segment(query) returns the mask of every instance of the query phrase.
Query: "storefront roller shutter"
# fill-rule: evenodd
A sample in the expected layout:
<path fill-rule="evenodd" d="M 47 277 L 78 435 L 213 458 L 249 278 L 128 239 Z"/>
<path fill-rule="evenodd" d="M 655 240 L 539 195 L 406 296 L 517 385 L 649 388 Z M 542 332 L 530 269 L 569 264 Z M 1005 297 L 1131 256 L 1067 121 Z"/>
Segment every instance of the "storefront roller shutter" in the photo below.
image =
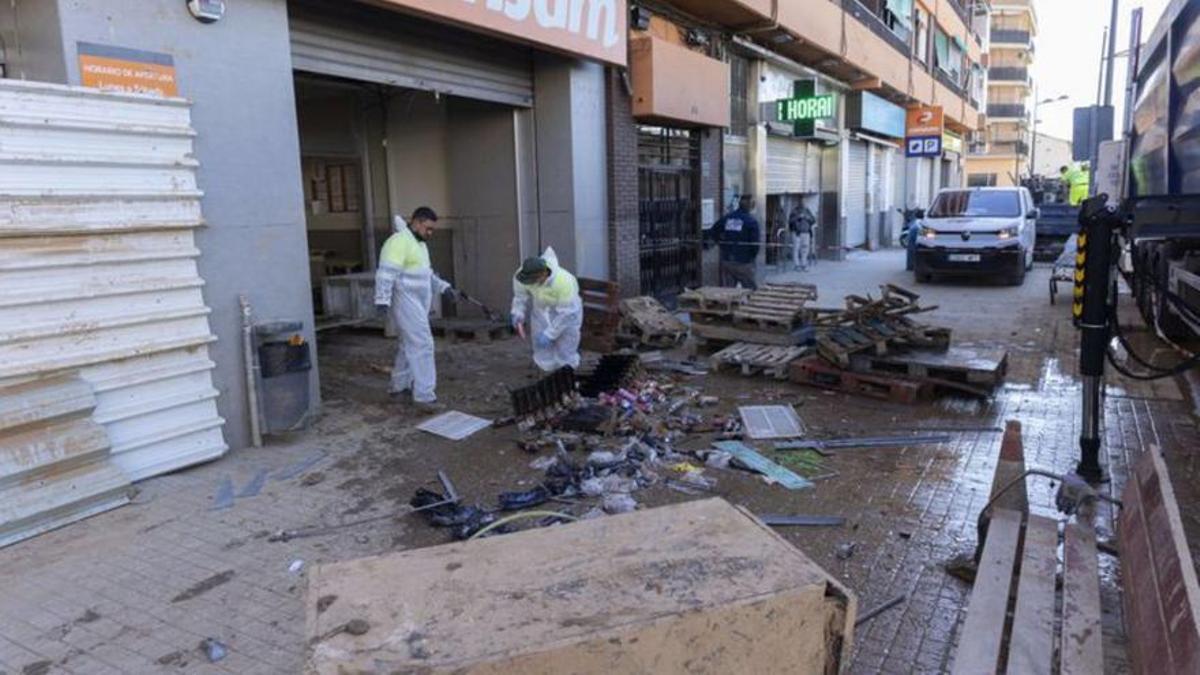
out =
<path fill-rule="evenodd" d="M 776 137 L 769 137 L 767 144 L 767 194 L 783 194 L 807 192 L 806 185 L 806 155 L 807 143 L 786 138 Z"/>
<path fill-rule="evenodd" d="M 867 242 L 866 192 L 867 186 L 867 144 L 861 141 L 850 141 L 848 151 L 847 179 L 844 185 L 844 204 L 847 227 L 845 247 L 861 247 Z"/>
<path fill-rule="evenodd" d="M 404 14 L 346 3 L 341 7 L 305 2 L 288 2 L 293 69 L 300 71 L 381 84 L 417 89 L 523 107 L 533 105 L 532 52 L 527 48 Z"/>

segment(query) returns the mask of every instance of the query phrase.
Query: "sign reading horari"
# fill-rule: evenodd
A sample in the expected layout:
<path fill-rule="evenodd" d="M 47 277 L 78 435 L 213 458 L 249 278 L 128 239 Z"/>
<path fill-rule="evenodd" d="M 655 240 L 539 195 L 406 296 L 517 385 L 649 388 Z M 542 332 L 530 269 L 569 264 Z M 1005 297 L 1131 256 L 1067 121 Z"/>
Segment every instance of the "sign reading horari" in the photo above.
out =
<path fill-rule="evenodd" d="M 628 6 L 626 0 L 375 0 L 460 24 L 465 26 L 536 44 L 557 51 L 624 66 L 627 61 Z"/>

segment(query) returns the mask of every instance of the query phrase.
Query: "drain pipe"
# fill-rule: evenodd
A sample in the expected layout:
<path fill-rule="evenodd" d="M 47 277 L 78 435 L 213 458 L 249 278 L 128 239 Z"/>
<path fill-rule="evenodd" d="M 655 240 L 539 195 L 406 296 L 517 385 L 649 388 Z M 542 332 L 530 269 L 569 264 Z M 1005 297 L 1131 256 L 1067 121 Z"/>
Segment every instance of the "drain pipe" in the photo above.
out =
<path fill-rule="evenodd" d="M 251 308 L 246 295 L 240 294 L 239 299 L 242 321 L 242 341 L 244 361 L 244 366 L 247 388 L 247 404 L 249 413 L 252 447 L 262 447 L 262 438 L 260 412 L 257 384 L 259 372 L 259 365 L 254 356 L 252 330 L 252 315 Z"/>

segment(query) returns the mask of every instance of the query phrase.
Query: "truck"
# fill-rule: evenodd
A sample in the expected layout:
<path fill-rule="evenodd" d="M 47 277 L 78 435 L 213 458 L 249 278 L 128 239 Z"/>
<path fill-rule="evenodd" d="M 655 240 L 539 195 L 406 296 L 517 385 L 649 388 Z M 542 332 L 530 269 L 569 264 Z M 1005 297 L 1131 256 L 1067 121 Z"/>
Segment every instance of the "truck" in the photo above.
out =
<path fill-rule="evenodd" d="M 1200 337 L 1200 0 L 1173 0 L 1148 39 L 1132 51 L 1123 167 L 1124 175 L 1119 182 L 1121 195 L 1109 195 L 1115 203 L 1119 198 L 1130 225 L 1126 239 L 1127 255 L 1122 271 L 1145 322 L 1175 344 L 1190 343 Z"/>

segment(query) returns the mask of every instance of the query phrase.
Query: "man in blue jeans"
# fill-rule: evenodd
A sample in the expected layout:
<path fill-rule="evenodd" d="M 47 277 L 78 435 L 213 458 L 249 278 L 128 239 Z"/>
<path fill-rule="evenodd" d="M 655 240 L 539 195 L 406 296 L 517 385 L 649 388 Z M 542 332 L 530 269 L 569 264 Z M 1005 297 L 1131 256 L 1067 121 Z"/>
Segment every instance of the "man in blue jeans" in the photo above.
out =
<path fill-rule="evenodd" d="M 706 242 L 716 241 L 720 250 L 720 285 L 730 287 L 735 287 L 740 284 L 743 288 L 757 289 L 756 274 L 761 232 L 760 226 L 753 213 L 755 203 L 752 195 L 742 195 L 739 199 L 738 208 L 721 218 L 705 235 Z"/>

